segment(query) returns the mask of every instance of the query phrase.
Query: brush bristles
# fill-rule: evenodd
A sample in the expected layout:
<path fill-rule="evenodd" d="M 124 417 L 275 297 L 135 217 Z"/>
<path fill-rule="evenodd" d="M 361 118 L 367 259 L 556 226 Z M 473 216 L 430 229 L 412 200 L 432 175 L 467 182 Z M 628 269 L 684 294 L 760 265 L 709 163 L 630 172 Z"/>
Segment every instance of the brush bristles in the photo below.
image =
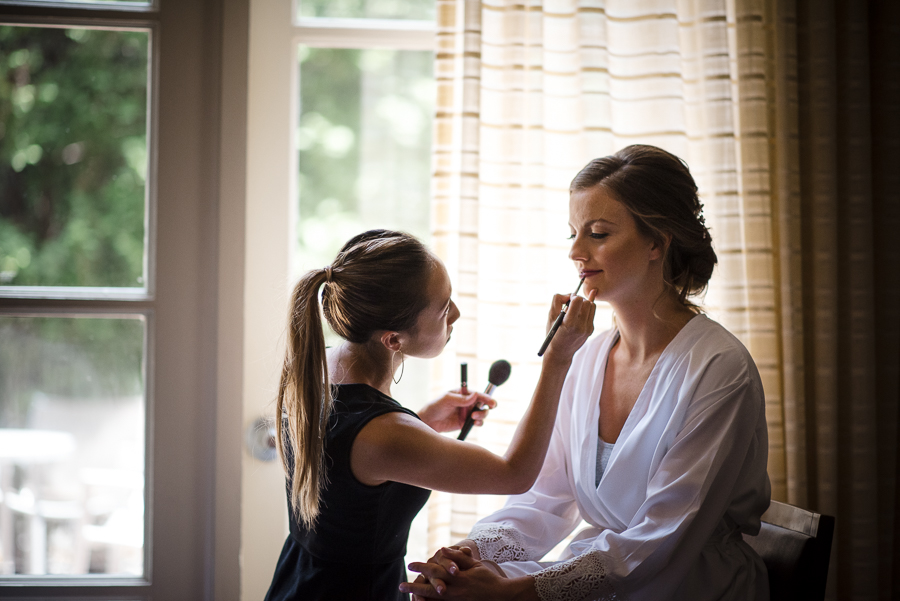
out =
<path fill-rule="evenodd" d="M 511 364 L 507 361 L 502 359 L 496 361 L 490 366 L 488 381 L 495 386 L 499 386 L 505 383 L 509 378 L 511 374 Z"/>

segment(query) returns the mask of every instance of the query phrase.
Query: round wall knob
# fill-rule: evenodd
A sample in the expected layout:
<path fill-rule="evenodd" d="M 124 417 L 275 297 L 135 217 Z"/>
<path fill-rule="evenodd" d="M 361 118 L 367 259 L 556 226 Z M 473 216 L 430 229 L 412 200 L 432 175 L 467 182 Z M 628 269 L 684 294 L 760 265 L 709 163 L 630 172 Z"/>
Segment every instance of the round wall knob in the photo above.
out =
<path fill-rule="evenodd" d="M 275 460 L 278 456 L 276 430 L 272 420 L 264 417 L 260 417 L 249 424 L 245 432 L 245 442 L 248 452 L 255 458 L 261 461 L 270 462 Z"/>

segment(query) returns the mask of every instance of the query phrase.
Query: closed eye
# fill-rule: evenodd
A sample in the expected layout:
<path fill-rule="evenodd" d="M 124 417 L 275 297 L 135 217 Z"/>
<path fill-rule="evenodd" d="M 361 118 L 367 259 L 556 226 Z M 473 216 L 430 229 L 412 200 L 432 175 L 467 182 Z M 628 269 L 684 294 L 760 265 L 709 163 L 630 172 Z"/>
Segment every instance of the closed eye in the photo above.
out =
<path fill-rule="evenodd" d="M 607 233 L 592 233 L 591 232 L 590 237 L 594 239 L 603 239 L 609 236 L 609 234 Z M 571 235 L 567 237 L 567 240 L 574 240 L 576 236 L 575 234 L 571 234 Z"/>

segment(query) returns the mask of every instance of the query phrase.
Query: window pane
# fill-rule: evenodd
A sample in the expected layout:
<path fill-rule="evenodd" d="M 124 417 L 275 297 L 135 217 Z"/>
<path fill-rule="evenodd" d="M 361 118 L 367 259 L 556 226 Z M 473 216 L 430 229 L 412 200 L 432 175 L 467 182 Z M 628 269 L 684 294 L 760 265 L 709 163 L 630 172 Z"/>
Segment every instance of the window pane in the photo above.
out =
<path fill-rule="evenodd" d="M 145 406 L 143 358 L 145 323 L 143 318 L 0 317 L 0 550 L 0 574 L 109 574 L 134 576 L 143 574 Z"/>
<path fill-rule="evenodd" d="M 147 164 L 148 31 L 138 31 L 0 26 L 0 286 L 67 286 L 143 288 L 145 284 L 145 208 Z"/>
<path fill-rule="evenodd" d="M 299 14 L 303 17 L 365 18 L 396 19 L 427 20 L 435 20 L 435 0 L 296 0 L 299 4 Z"/>
<path fill-rule="evenodd" d="M 434 88 L 432 72 L 433 53 L 418 51 L 326 49 L 300 47 L 300 118 L 296 141 L 299 152 L 299 207 L 298 244 L 300 272 L 329 263 L 346 240 L 365 229 L 380 227 L 406 230 L 428 242 L 432 119 Z"/>

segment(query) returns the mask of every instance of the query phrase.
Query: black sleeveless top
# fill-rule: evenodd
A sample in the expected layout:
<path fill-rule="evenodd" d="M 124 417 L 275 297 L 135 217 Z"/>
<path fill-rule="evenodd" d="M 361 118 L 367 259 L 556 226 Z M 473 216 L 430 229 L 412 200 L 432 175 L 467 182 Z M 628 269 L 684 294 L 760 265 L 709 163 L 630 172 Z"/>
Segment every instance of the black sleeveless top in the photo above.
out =
<path fill-rule="evenodd" d="M 314 531 L 307 530 L 299 520 L 290 519 L 290 533 L 282 549 L 266 601 L 300 600 L 304 601 L 389 600 L 408 600 L 409 596 L 398 591 L 399 583 L 407 580 L 404 558 L 411 522 L 428 499 L 429 490 L 394 482 L 387 482 L 377 486 L 366 486 L 355 478 L 350 469 L 350 450 L 357 434 L 371 419 L 390 412 L 402 412 L 417 417 L 414 413 L 379 391 L 365 384 L 338 385 L 325 443 L 327 480 L 320 502 L 320 511 Z M 286 488 L 290 500 L 290 480 Z"/>

